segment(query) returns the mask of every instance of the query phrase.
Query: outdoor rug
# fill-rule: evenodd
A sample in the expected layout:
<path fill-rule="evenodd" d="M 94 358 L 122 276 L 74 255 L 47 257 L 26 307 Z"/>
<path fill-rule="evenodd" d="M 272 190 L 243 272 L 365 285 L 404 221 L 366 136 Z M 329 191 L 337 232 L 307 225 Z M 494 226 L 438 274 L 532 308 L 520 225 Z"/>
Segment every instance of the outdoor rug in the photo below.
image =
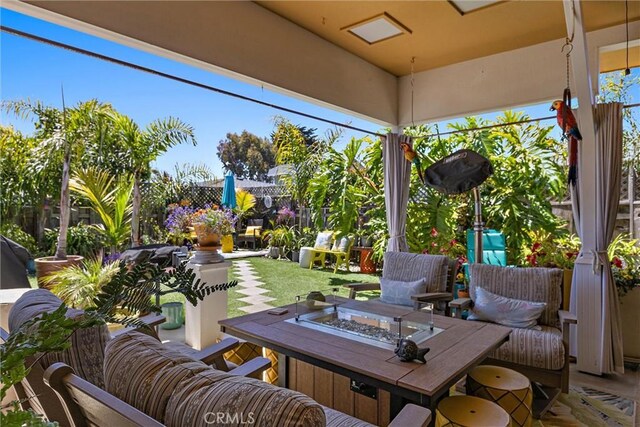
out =
<path fill-rule="evenodd" d="M 562 394 L 541 420 L 534 420 L 533 427 L 563 427 L 586 426 L 590 427 L 603 426 L 615 426 L 634 427 L 636 402 L 619 396 L 589 388 L 571 385 L 569 394 Z"/>
<path fill-rule="evenodd" d="M 634 425 L 637 405 L 635 401 L 609 393 L 585 387 L 570 385 L 570 390 L 568 394 L 561 394 L 552 407 L 540 420 L 534 420 L 532 427 L 640 427 Z M 453 394 L 464 394 L 464 379 L 452 388 Z"/>

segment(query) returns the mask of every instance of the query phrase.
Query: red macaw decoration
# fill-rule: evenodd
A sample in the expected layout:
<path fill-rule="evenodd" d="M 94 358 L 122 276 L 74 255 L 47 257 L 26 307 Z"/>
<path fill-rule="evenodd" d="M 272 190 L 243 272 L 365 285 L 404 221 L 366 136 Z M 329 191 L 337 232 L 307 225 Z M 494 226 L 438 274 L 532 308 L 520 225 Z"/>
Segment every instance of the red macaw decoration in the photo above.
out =
<path fill-rule="evenodd" d="M 577 126 L 577 122 L 570 108 L 561 100 L 555 100 L 550 107 L 550 111 L 556 110 L 557 114 L 557 122 L 563 132 L 563 138 L 567 139 L 569 143 L 569 169 L 568 180 L 569 184 L 575 186 L 577 179 L 577 168 L 578 146 L 578 142 L 583 140 L 581 134 Z M 564 122 L 566 118 L 566 124 Z"/>
<path fill-rule="evenodd" d="M 418 175 L 423 184 L 425 183 L 425 179 L 423 173 L 420 159 L 418 153 L 413 150 L 407 143 L 403 142 L 399 144 L 404 153 L 405 159 L 411 163 L 415 164 Z"/>

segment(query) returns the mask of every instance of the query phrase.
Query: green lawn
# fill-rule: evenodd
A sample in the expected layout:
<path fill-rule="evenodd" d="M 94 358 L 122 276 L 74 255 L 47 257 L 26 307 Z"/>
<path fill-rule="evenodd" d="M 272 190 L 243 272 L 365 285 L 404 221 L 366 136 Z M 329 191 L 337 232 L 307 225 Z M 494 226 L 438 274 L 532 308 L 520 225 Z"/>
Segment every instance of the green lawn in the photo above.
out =
<path fill-rule="evenodd" d="M 312 291 L 321 291 L 326 295 L 330 295 L 332 286 L 340 289 L 338 295 L 348 297 L 348 289 L 341 287 L 345 284 L 352 283 L 379 282 L 379 277 L 374 275 L 355 273 L 350 273 L 343 271 L 334 274 L 332 269 L 325 269 L 315 268 L 311 270 L 302 268 L 296 263 L 283 260 L 275 260 L 267 258 L 249 258 L 249 261 L 254 268 L 261 281 L 265 283 L 264 288 L 269 290 L 265 295 L 276 299 L 268 303 L 275 306 L 287 305 L 295 302 L 295 295 L 305 296 Z M 235 296 L 230 293 L 230 304 L 229 317 L 237 316 L 244 313 L 237 313 L 230 308 L 238 302 L 232 300 Z"/>
<path fill-rule="evenodd" d="M 312 291 L 320 291 L 327 295 L 331 295 L 331 288 L 336 287 L 340 288 L 338 295 L 346 297 L 349 291 L 341 286 L 347 283 L 379 282 L 379 276 L 356 273 L 348 273 L 342 270 L 335 274 L 331 268 L 322 269 L 316 268 L 312 270 L 300 268 L 298 263 L 282 260 L 274 260 L 269 258 L 256 257 L 248 259 L 260 280 L 266 284 L 261 287 L 268 290 L 264 295 L 274 298 L 269 304 L 276 306 L 286 305 L 295 302 L 295 295 L 305 296 Z M 228 311 L 228 317 L 235 317 L 246 314 L 238 308 L 248 304 L 238 300 L 246 296 L 238 292 L 237 287 L 229 290 Z M 171 294 L 161 297 L 161 303 L 176 301 L 184 302 L 184 296 L 177 294 Z M 365 299 L 375 295 L 375 292 L 366 292 L 358 296 Z M 229 272 L 229 280 L 236 280 L 235 269 L 231 268 Z M 35 276 L 29 276 L 32 287 L 37 287 Z"/>

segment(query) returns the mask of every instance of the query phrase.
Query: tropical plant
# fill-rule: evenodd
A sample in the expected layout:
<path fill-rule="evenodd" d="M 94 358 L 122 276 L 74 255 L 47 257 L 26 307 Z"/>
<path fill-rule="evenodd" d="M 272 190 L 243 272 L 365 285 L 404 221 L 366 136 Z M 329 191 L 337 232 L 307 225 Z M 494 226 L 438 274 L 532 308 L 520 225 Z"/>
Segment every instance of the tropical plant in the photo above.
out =
<path fill-rule="evenodd" d="M 118 264 L 113 262 L 104 264 L 102 258 L 93 258 L 85 259 L 81 265 L 71 265 L 54 272 L 44 278 L 44 283 L 52 286 L 51 291 L 55 294 L 67 305 L 74 308 L 83 309 L 94 307 L 94 300 L 104 285 L 107 284 L 118 270 Z"/>
<path fill-rule="evenodd" d="M 608 255 L 612 265 L 612 269 L 616 283 L 619 296 L 623 296 L 635 287 L 640 286 L 640 241 L 637 239 L 630 239 L 629 234 L 619 234 L 612 241 L 608 249 Z"/>
<path fill-rule="evenodd" d="M 191 269 L 187 270 L 184 264 L 169 270 L 148 262 L 144 262 L 129 268 L 122 262 L 116 272 L 93 300 L 94 306 L 86 310 L 83 316 L 67 317 L 67 307 L 64 303 L 54 311 L 42 315 L 23 324 L 20 328 L 12 330 L 7 340 L 0 345 L 0 400 L 4 400 L 9 389 L 25 378 L 31 367 L 26 365 L 27 358 L 66 349 L 71 345 L 69 339 L 77 330 L 110 322 L 140 328 L 149 328 L 140 318 L 124 313 L 160 312 L 161 308 L 153 302 L 156 296 L 177 293 L 183 295 L 188 302 L 194 305 L 216 291 L 225 291 L 237 285 L 236 281 L 221 284 L 209 285 L 200 281 Z M 32 410 L 25 411 L 20 409 L 19 402 L 15 401 L 0 410 L 0 426 L 42 426 L 53 427 L 58 423 L 45 421 Z"/>
<path fill-rule="evenodd" d="M 96 257 L 104 246 L 104 240 L 102 236 L 96 228 L 82 223 L 77 224 L 79 225 L 69 227 L 67 233 L 68 252 L 86 257 Z M 54 254 L 59 233 L 59 229 L 47 229 L 44 236 L 43 245 L 44 250 L 49 254 Z"/>
<path fill-rule="evenodd" d="M 104 120 L 105 115 L 112 110 L 110 106 L 94 100 L 82 102 L 71 108 L 63 107 L 62 111 L 55 108 L 46 106 L 37 101 L 33 102 L 27 101 L 7 101 L 2 103 L 4 110 L 26 119 L 36 118 L 36 137 L 39 143 L 36 149 L 32 150 L 33 162 L 32 167 L 37 171 L 41 171 L 43 179 L 47 186 L 58 184 L 60 203 L 60 229 L 55 255 L 56 260 L 65 260 L 67 256 L 67 245 L 66 238 L 69 225 L 70 205 L 69 185 L 71 173 L 72 162 L 81 157 L 78 154 L 95 145 L 104 139 L 110 128 Z M 61 168 L 61 176 L 54 172 L 53 166 Z"/>
<path fill-rule="evenodd" d="M 94 168 L 90 168 L 77 172 L 70 184 L 71 190 L 84 200 L 88 201 L 91 207 L 100 217 L 102 224 L 93 225 L 100 233 L 112 253 L 117 251 L 129 238 L 131 226 L 131 201 L 132 183 L 130 177 L 124 176 L 117 179 L 105 171 L 101 171 Z"/>
<path fill-rule="evenodd" d="M 270 247 L 279 248 L 283 249 L 280 254 L 281 258 L 287 254 L 282 252 L 292 248 L 294 243 L 295 235 L 295 227 L 289 227 L 282 225 L 273 228 L 273 229 L 263 231 L 263 239 L 267 240 Z"/>
<path fill-rule="evenodd" d="M 37 251 L 37 245 L 35 239 L 29 234 L 22 230 L 22 228 L 16 224 L 10 223 L 5 223 L 0 226 L 0 235 L 5 237 L 24 247 L 30 254 L 35 255 Z"/>
<path fill-rule="evenodd" d="M 133 198 L 131 218 L 131 241 L 134 245 L 139 244 L 139 229 L 140 211 L 142 204 L 142 183 L 151 177 L 151 163 L 170 148 L 179 144 L 189 142 L 196 145 L 193 127 L 175 118 L 159 119 L 152 122 L 143 131 L 130 117 L 117 113 L 112 113 L 113 122 L 126 158 L 130 163 L 129 170 L 133 176 Z"/>
<path fill-rule="evenodd" d="M 538 266 L 552 268 L 573 269 L 574 263 L 579 253 L 580 247 L 580 240 L 576 235 L 560 234 L 556 237 L 550 233 L 529 231 L 533 243 L 530 247 L 526 247 L 522 252 L 524 256 L 524 265 L 534 267 Z"/>
<path fill-rule="evenodd" d="M 257 201 L 254 195 L 247 191 L 243 189 L 236 189 L 236 206 L 233 210 L 238 218 L 238 224 L 240 224 L 244 218 L 248 217 L 252 213 Z"/>
<path fill-rule="evenodd" d="M 312 209 L 312 215 L 316 227 L 321 228 L 323 224 L 322 212 L 325 205 L 329 207 L 329 219 L 330 227 L 337 232 L 338 236 L 346 235 L 354 231 L 360 217 L 360 207 L 368 201 L 370 196 L 379 193 L 379 187 L 369 177 L 364 162 L 364 154 L 363 145 L 371 144 L 371 140 L 367 137 L 360 139 L 352 138 L 341 152 L 330 146 L 321 167 L 323 172 L 310 181 L 309 192 Z"/>
<path fill-rule="evenodd" d="M 275 122 L 276 129 L 271 135 L 276 151 L 276 163 L 280 165 L 289 165 L 290 171 L 281 178 L 288 191 L 300 210 L 305 207 L 308 197 L 308 191 L 311 180 L 317 174 L 324 155 L 327 151 L 341 135 L 341 130 L 330 130 L 324 139 L 310 138 L 309 134 L 304 132 L 302 128 L 291 123 L 283 117 L 276 117 Z"/>

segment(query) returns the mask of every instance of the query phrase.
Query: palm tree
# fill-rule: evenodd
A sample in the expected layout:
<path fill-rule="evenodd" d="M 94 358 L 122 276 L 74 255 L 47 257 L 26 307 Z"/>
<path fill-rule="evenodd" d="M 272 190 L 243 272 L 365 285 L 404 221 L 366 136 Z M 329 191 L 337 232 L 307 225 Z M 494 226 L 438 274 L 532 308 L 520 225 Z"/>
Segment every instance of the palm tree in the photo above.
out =
<path fill-rule="evenodd" d="M 70 183 L 71 190 L 89 202 L 92 208 L 100 217 L 102 224 L 92 226 L 102 235 L 109 246 L 111 254 L 115 253 L 127 240 L 131 232 L 131 201 L 132 183 L 130 177 L 126 176 L 119 179 L 114 178 L 109 172 L 99 170 L 95 168 L 77 171 Z"/>
<path fill-rule="evenodd" d="M 97 141 L 101 141 L 107 129 L 105 125 L 100 125 L 106 112 L 111 110 L 110 105 L 100 103 L 96 100 L 83 102 L 72 108 L 65 108 L 61 111 L 53 107 L 47 106 L 38 101 L 32 101 L 28 100 L 6 101 L 2 103 L 3 110 L 15 114 L 18 118 L 29 119 L 36 119 L 36 137 L 41 140 L 41 144 L 32 151 L 31 167 L 35 173 L 40 175 L 47 184 L 42 187 L 51 190 L 48 184 L 55 182 L 61 182 L 59 187 L 60 207 L 60 223 L 58 240 L 55 256 L 55 260 L 67 260 L 67 233 L 69 225 L 70 207 L 69 186 L 71 165 L 73 160 L 87 147 L 92 145 Z M 62 175 L 57 174 L 62 166 Z M 42 197 L 42 191 L 37 193 Z M 37 186 L 39 182 L 33 182 Z"/>
<path fill-rule="evenodd" d="M 139 229 L 141 202 L 141 187 L 144 180 L 148 179 L 151 173 L 151 163 L 170 148 L 181 143 L 190 142 L 195 146 L 194 128 L 176 118 L 159 119 L 152 122 L 143 130 L 129 117 L 115 112 L 113 116 L 114 124 L 123 147 L 133 175 L 133 199 L 131 229 L 131 240 L 133 245 L 138 245 L 140 240 Z"/>

